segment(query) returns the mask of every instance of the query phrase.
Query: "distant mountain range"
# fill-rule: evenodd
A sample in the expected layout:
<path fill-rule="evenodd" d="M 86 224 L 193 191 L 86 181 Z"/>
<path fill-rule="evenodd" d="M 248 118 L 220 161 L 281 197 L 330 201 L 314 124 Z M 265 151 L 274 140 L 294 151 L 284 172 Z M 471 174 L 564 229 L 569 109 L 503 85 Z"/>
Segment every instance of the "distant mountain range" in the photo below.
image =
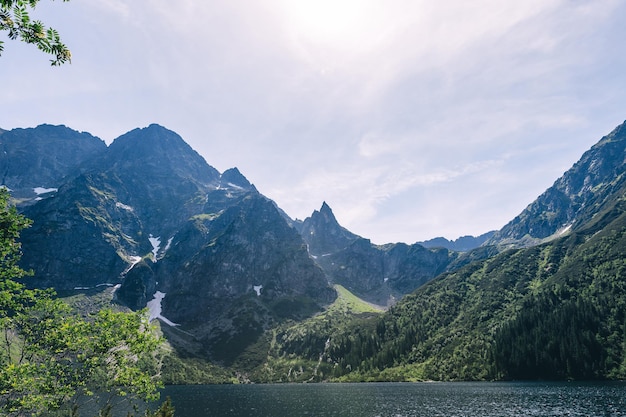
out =
<path fill-rule="evenodd" d="M 587 339 L 571 342 L 581 349 L 601 349 L 609 345 L 602 340 L 624 340 L 621 280 L 625 278 L 620 265 L 624 252 L 620 242 L 626 153 L 626 129 L 623 124 L 591 148 L 563 177 L 501 230 L 450 241 L 440 238 L 414 244 L 394 243 L 378 246 L 340 226 L 326 202 L 305 221 L 293 221 L 272 201 L 260 194 L 236 167 L 221 173 L 212 167 L 177 134 L 158 125 L 129 131 L 108 146 L 97 137 L 62 126 L 41 125 L 35 128 L 0 132 L 0 173 L 17 206 L 34 224 L 22 233 L 22 266 L 35 272 L 28 285 L 55 288 L 62 294 L 110 292 L 116 301 L 134 309 L 157 306 L 164 333 L 181 357 L 203 358 L 241 372 L 259 375 L 260 369 L 282 369 L 291 374 L 284 358 L 293 357 L 304 370 L 300 374 L 320 381 L 322 357 L 328 374 L 343 378 L 407 379 L 471 379 L 533 377 L 523 373 L 525 352 L 507 357 L 513 339 L 521 342 L 518 326 L 566 326 L 546 311 L 584 310 L 589 323 L 608 319 L 602 335 L 594 333 L 600 347 L 586 345 Z M 336 295 L 335 284 L 370 303 L 392 308 L 380 317 L 342 312 L 327 306 L 346 301 Z M 584 362 L 594 370 L 579 375 L 605 377 L 619 375 L 614 365 Z M 603 357 L 615 361 L 622 360 L 623 353 L 605 353 Z M 567 371 L 562 377 L 580 377 Z"/>
<path fill-rule="evenodd" d="M 435 248 L 440 247 L 459 252 L 466 252 L 472 250 L 485 244 L 488 240 L 492 238 L 496 231 L 490 231 L 477 237 L 471 236 L 463 236 L 453 240 L 449 240 L 443 237 L 437 237 L 426 241 L 418 242 L 417 243 L 427 248 Z"/>

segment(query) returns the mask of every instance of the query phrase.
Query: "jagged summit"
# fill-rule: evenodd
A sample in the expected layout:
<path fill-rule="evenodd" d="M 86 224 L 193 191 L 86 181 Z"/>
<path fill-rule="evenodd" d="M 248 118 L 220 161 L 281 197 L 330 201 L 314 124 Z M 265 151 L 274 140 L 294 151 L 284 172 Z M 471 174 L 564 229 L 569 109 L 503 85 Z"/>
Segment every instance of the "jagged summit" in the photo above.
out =
<path fill-rule="evenodd" d="M 320 209 L 320 213 L 325 214 L 329 214 L 334 216 L 332 210 L 328 204 L 324 200 Z"/>
<path fill-rule="evenodd" d="M 319 221 L 320 217 L 326 223 L 330 225 L 331 224 L 334 226 L 341 227 L 338 222 L 330 206 L 324 201 L 319 211 L 315 210 L 310 218 L 315 218 Z"/>
<path fill-rule="evenodd" d="M 333 253 L 344 248 L 360 237 L 341 227 L 337 221 L 329 205 L 324 201 L 319 211 L 314 211 L 311 217 L 304 220 L 300 228 L 300 232 L 309 246 L 309 250 L 312 255 L 322 255 L 328 253 Z"/>
<path fill-rule="evenodd" d="M 247 179 L 238 169 L 239 168 L 234 167 L 227 170 L 223 172 L 220 178 L 220 186 L 224 188 L 232 187 L 233 186 L 245 189 L 248 189 L 252 187 L 252 185 Z"/>
<path fill-rule="evenodd" d="M 564 235 L 570 231 L 574 231 L 588 223 L 595 214 L 614 197 L 615 191 L 621 188 L 626 182 L 626 122 L 619 126 L 584 153 L 580 160 L 520 214 L 495 234 L 486 244 L 497 245 L 503 247 L 514 247 L 529 246 Z"/>

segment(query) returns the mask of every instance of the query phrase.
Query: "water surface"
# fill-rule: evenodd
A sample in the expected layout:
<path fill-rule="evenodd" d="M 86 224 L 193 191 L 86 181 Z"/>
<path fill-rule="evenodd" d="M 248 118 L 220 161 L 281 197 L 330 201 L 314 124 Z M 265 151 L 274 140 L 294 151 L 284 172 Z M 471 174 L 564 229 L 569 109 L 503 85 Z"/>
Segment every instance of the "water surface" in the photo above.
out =
<path fill-rule="evenodd" d="M 296 417 L 303 416 L 326 417 L 411 417 L 434 416 L 456 417 L 465 416 L 497 417 L 544 416 L 626 416 L 626 383 L 609 383 L 374 383 L 352 384 L 289 384 L 243 385 L 171 386 L 164 389 L 163 398 L 170 395 L 176 409 L 176 417 Z"/>

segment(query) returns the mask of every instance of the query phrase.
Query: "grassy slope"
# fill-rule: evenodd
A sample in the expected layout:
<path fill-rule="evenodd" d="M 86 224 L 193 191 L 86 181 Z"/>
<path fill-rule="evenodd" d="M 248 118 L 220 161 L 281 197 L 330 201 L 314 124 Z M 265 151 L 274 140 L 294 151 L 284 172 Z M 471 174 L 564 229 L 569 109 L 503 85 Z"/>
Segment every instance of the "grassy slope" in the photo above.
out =
<path fill-rule="evenodd" d="M 360 323 L 371 322 L 371 318 L 379 315 L 382 310 L 360 299 L 340 285 L 335 285 L 339 297 L 324 312 L 301 322 L 290 321 L 267 332 L 259 342 L 247 350 L 233 366 L 243 376 L 257 382 L 309 382 L 327 380 L 331 375 L 333 364 L 328 362 L 326 352 L 329 346 L 329 342 L 335 334 Z"/>

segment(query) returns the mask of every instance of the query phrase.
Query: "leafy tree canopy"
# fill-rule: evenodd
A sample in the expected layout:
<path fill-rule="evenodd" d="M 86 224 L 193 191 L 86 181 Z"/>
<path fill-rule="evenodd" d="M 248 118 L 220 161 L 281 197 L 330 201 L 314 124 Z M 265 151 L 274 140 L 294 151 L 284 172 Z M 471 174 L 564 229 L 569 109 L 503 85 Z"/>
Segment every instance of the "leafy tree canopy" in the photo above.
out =
<path fill-rule="evenodd" d="M 0 0 L 0 31 L 8 31 L 8 37 L 12 40 L 20 40 L 29 44 L 33 44 L 40 50 L 54 56 L 50 63 L 55 66 L 71 61 L 71 54 L 69 50 L 61 40 L 58 32 L 54 28 L 46 27 L 40 20 L 32 20 L 28 11 L 32 11 L 40 0 Z M 3 42 L 0 40 L 0 55 L 3 51 Z M 64 2 L 70 1 L 68 0 L 61 0 Z"/>
<path fill-rule="evenodd" d="M 6 188 L 0 186 L 0 416 L 47 415 L 57 410 L 63 414 L 78 416 L 82 405 L 99 404 L 108 414 L 116 404 L 127 399 L 147 401 L 157 399 L 160 385 L 161 340 L 154 332 L 143 313 L 124 313 L 106 309 L 86 317 L 77 314 L 64 302 L 56 298 L 52 290 L 33 290 L 26 288 L 20 279 L 28 274 L 19 267 L 21 248 L 18 240 L 20 231 L 31 224 L 9 204 L 9 194 Z M 158 412 L 168 416 L 172 413 L 169 405 L 165 405 Z"/>

